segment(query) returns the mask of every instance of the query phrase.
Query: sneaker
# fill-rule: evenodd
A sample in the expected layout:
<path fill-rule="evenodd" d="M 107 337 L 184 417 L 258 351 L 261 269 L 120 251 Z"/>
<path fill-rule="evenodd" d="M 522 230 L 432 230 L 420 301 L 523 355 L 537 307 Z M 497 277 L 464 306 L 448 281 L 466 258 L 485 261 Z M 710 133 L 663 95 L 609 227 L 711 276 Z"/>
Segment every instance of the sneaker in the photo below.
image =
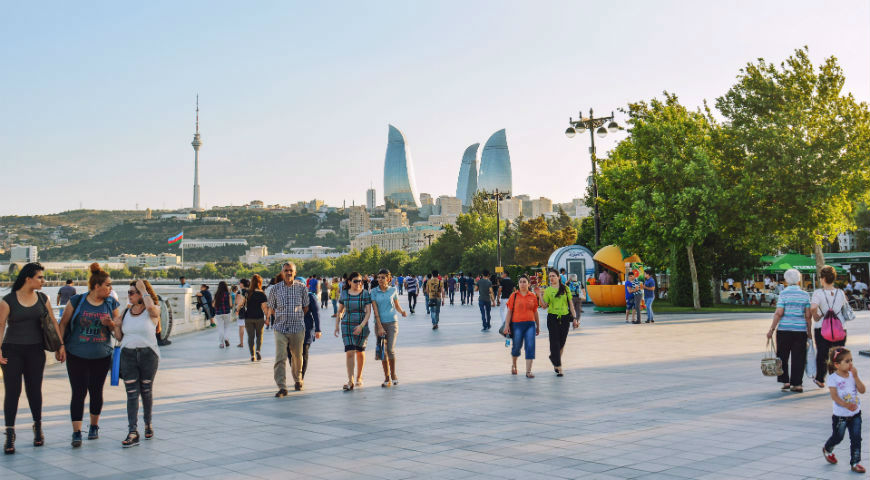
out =
<path fill-rule="evenodd" d="M 72 435 L 71 447 L 76 448 L 81 447 L 82 443 L 82 433 L 79 429 L 79 431 L 74 431 Z"/>
<path fill-rule="evenodd" d="M 275 394 L 276 399 L 277 398 L 285 397 L 288 395 L 288 391 L 286 389 L 282 388 Z"/>
<path fill-rule="evenodd" d="M 828 452 L 823 446 L 823 455 L 826 461 L 831 464 L 837 464 L 838 462 L 837 458 L 836 457 L 833 452 Z"/>
<path fill-rule="evenodd" d="M 261 361 L 262 358 L 260 353 L 258 350 L 256 353 L 256 359 L 257 361 Z"/>
<path fill-rule="evenodd" d="M 296 391 L 302 391 L 303 389 L 303 383 L 301 382 L 295 382 L 294 389 Z"/>
<path fill-rule="evenodd" d="M 99 426 L 95 425 L 90 425 L 89 427 L 89 431 L 87 439 L 90 440 L 94 440 L 99 438 Z"/>
<path fill-rule="evenodd" d="M 139 435 L 137 431 L 132 431 L 128 433 L 128 434 L 125 440 L 122 441 L 122 448 L 128 448 L 138 446 L 140 440 Z"/>
<path fill-rule="evenodd" d="M 862 474 L 866 472 L 865 468 L 859 464 L 856 464 L 851 467 L 852 472 L 860 473 Z"/>

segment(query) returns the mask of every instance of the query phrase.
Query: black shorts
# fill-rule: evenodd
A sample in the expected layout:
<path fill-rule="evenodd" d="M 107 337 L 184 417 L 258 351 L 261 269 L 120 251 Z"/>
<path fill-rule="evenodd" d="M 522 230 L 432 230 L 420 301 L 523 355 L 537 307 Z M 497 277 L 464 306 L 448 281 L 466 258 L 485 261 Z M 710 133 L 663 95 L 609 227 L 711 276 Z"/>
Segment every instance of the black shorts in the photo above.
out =
<path fill-rule="evenodd" d="M 346 352 L 353 351 L 357 351 L 364 352 L 366 347 L 362 346 L 350 345 L 345 345 L 344 350 Z"/>

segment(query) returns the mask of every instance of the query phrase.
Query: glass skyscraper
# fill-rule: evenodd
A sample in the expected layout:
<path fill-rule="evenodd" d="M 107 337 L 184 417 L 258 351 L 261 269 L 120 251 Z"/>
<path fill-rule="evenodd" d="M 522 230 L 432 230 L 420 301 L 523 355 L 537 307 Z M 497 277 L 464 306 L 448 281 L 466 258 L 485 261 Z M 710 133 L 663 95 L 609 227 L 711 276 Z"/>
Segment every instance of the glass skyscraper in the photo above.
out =
<path fill-rule="evenodd" d="M 477 190 L 491 193 L 497 190 L 502 193 L 512 194 L 512 175 L 510 158 L 506 138 L 506 131 L 503 129 L 494 133 L 487 141 L 482 152 L 480 168 L 477 181 Z"/>
<path fill-rule="evenodd" d="M 457 184 L 456 195 L 462 202 L 462 206 L 471 206 L 473 198 L 477 190 L 478 162 L 477 154 L 480 143 L 475 143 L 467 148 L 463 155 Z"/>
<path fill-rule="evenodd" d="M 384 168 L 384 193 L 385 203 L 387 207 L 409 206 L 420 207 L 417 192 L 412 160 L 404 136 L 396 127 L 389 125 L 388 140 Z"/>

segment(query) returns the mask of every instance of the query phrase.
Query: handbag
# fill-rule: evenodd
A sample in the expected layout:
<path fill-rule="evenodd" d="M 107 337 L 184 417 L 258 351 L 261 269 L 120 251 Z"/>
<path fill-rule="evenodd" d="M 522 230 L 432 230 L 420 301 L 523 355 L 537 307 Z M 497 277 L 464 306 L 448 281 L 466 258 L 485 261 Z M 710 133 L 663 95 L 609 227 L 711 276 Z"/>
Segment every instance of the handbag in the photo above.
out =
<path fill-rule="evenodd" d="M 844 300 L 844 304 L 842 309 L 842 313 L 845 321 L 851 321 L 855 319 L 855 314 L 853 310 L 848 301 Z"/>
<path fill-rule="evenodd" d="M 805 373 L 807 377 L 811 379 L 815 377 L 817 372 L 816 365 L 816 352 L 814 344 L 811 337 L 808 342 L 807 354 L 806 356 Z"/>
<path fill-rule="evenodd" d="M 776 356 L 775 346 L 772 339 L 767 339 L 767 346 L 761 361 L 761 370 L 764 376 L 778 376 L 783 374 L 782 364 L 782 360 Z"/>
<path fill-rule="evenodd" d="M 846 333 L 842 323 L 834 311 L 826 296 L 825 295 L 826 302 L 828 305 L 828 309 L 824 316 L 821 327 L 821 333 L 823 337 L 830 342 L 838 342 L 844 340 L 846 337 Z"/>
<path fill-rule="evenodd" d="M 377 338 L 376 349 L 376 360 L 381 360 L 381 361 L 385 360 L 386 340 L 386 336 L 381 336 Z"/>
<path fill-rule="evenodd" d="M 62 344 L 62 342 L 58 333 L 57 323 L 44 304 L 48 301 L 48 297 L 37 291 L 38 301 L 42 307 L 43 312 L 42 312 L 40 324 L 42 329 L 43 343 L 43 347 L 46 351 L 53 352 L 58 351 Z"/>

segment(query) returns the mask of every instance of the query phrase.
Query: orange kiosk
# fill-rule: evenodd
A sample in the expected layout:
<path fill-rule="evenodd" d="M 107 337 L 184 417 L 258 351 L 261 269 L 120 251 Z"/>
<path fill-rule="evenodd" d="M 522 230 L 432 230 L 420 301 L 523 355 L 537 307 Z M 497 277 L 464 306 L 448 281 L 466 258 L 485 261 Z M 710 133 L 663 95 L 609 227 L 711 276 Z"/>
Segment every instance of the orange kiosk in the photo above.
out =
<path fill-rule="evenodd" d="M 640 263 L 641 259 L 635 254 L 629 254 L 616 245 L 610 245 L 602 248 L 593 256 L 593 260 L 615 273 L 616 271 L 618 284 L 614 285 L 600 285 L 597 278 L 589 280 L 587 284 L 587 291 L 596 311 L 609 312 L 625 312 L 626 305 L 624 284 L 626 263 Z"/>

